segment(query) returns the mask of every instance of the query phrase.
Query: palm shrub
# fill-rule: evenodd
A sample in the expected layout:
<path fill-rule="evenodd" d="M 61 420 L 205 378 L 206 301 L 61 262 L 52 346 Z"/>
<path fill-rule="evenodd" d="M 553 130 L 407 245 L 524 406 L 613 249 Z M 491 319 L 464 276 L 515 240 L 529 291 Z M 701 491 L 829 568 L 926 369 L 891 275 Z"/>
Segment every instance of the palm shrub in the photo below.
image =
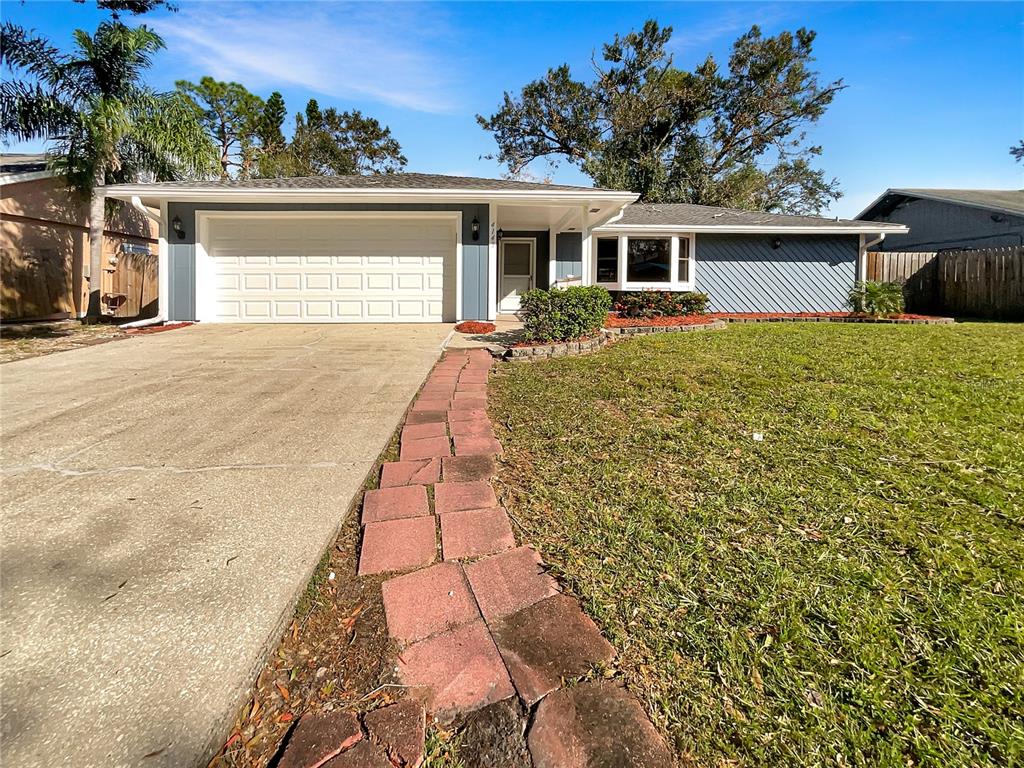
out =
<path fill-rule="evenodd" d="M 693 314 L 701 314 L 705 312 L 710 298 L 704 293 L 685 291 L 645 291 L 619 292 L 615 300 L 615 308 L 622 316 L 643 318 L 660 317 L 675 317 Z"/>
<path fill-rule="evenodd" d="M 73 53 L 63 53 L 43 38 L 7 21 L 0 29 L 0 63 L 18 78 L 5 77 L 0 85 L 0 132 L 5 139 L 48 141 L 50 145 L 50 163 L 54 171 L 80 196 L 90 200 L 90 276 L 95 276 L 90 287 L 89 315 L 98 316 L 103 233 L 105 218 L 103 187 L 107 184 L 138 181 L 142 177 L 158 181 L 209 176 L 217 171 L 216 151 L 200 123 L 196 106 L 180 93 L 158 93 L 143 83 L 143 72 L 150 66 L 153 55 L 165 46 L 161 37 L 144 25 L 133 29 L 115 21 L 102 22 L 94 34 L 75 30 Z"/>
<path fill-rule="evenodd" d="M 849 303 L 854 312 L 867 314 L 874 317 L 885 317 L 900 314 L 904 311 L 904 300 L 902 284 L 895 282 L 858 281 L 849 294 Z"/>
<path fill-rule="evenodd" d="M 605 288 L 598 286 L 574 286 L 569 288 L 548 290 L 534 289 L 522 294 L 519 315 L 522 320 L 526 339 L 530 341 L 566 341 L 594 335 L 603 327 L 612 305 L 611 295 Z"/>

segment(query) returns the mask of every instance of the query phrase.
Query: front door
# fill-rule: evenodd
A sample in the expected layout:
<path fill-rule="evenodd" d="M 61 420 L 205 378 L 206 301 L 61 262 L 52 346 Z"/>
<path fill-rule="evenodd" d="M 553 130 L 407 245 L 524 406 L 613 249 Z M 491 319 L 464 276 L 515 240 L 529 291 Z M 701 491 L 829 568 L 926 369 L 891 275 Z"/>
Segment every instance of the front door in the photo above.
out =
<path fill-rule="evenodd" d="M 536 240 L 532 238 L 506 238 L 501 241 L 500 252 L 499 310 L 506 312 L 516 312 L 520 307 L 520 295 L 533 287 L 533 267 L 535 260 Z"/>

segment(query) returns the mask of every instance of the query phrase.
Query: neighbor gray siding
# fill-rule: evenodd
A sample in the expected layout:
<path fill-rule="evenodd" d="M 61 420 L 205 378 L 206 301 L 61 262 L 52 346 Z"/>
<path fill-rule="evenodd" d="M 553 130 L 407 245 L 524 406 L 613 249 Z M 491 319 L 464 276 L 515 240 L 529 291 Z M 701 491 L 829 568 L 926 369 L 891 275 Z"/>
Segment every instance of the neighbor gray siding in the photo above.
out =
<path fill-rule="evenodd" d="M 771 247 L 776 235 L 734 235 L 698 234 L 696 240 L 695 289 L 710 296 L 709 310 L 715 312 L 815 312 L 848 310 L 847 296 L 855 281 L 859 241 L 856 236 L 780 235 L 781 245 L 776 249 Z"/>
<path fill-rule="evenodd" d="M 563 280 L 569 277 L 582 278 L 582 233 L 564 232 L 556 235 L 556 280 Z"/>
<path fill-rule="evenodd" d="M 996 213 L 980 208 L 927 199 L 909 199 L 887 214 L 872 216 L 873 221 L 905 224 L 911 229 L 907 235 L 888 234 L 883 242 L 872 250 L 932 252 L 947 249 L 977 249 L 1024 245 L 1024 218 L 1007 214 Z"/>
<path fill-rule="evenodd" d="M 462 211 L 463 273 L 463 314 L 466 319 L 486 319 L 487 291 L 486 240 L 488 229 L 488 204 L 320 204 L 224 203 L 187 203 L 175 202 L 168 205 L 168 222 L 178 216 L 181 220 L 185 238 L 180 238 L 172 231 L 170 235 L 169 249 L 178 249 L 179 273 L 176 277 L 173 264 L 170 269 L 168 298 L 172 319 L 195 320 L 195 280 L 194 247 L 197 238 L 196 227 L 196 211 L 410 211 Z M 471 224 L 474 217 L 478 218 L 480 225 L 479 240 L 473 241 Z M 473 270 L 473 281 L 466 280 L 466 274 Z M 481 249 L 484 253 L 482 266 L 478 265 Z M 190 263 L 190 271 L 185 271 L 184 262 Z M 470 314 L 469 307 L 474 307 L 474 314 Z"/>

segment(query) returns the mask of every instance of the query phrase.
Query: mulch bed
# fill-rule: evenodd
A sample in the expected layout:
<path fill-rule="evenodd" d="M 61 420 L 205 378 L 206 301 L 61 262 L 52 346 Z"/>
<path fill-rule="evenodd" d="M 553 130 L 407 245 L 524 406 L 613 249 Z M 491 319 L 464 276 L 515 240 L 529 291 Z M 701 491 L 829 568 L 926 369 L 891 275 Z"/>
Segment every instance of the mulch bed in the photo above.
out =
<path fill-rule="evenodd" d="M 177 322 L 161 325 L 157 325 L 146 327 L 126 329 L 125 332 L 132 335 L 143 335 L 156 333 L 173 330 L 194 324 L 190 322 Z"/>
<path fill-rule="evenodd" d="M 639 317 L 623 317 L 614 313 L 609 313 L 606 323 L 606 327 L 611 328 L 638 327 L 671 327 L 697 325 L 705 325 L 713 322 L 717 317 L 710 315 L 701 315 L 695 314 L 682 316 L 654 317 L 647 318 Z"/>
<path fill-rule="evenodd" d="M 465 321 L 454 326 L 457 332 L 469 334 L 485 334 L 494 332 L 496 329 L 496 325 L 488 322 L 474 321 Z"/>
<path fill-rule="evenodd" d="M 862 313 L 844 312 L 799 312 L 797 313 L 710 313 L 704 316 L 715 319 L 767 320 L 772 319 L 790 319 L 833 318 L 842 318 L 875 319 L 870 316 Z M 885 319 L 902 320 L 925 320 L 938 319 L 934 316 L 906 313 L 889 316 Z"/>

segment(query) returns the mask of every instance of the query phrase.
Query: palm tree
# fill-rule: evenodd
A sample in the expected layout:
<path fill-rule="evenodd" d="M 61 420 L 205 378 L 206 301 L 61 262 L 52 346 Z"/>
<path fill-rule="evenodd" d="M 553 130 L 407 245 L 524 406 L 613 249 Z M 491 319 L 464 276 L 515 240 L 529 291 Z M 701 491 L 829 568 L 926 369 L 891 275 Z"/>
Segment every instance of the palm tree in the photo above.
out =
<path fill-rule="evenodd" d="M 88 316 L 95 318 L 100 313 L 102 243 L 105 218 L 104 185 L 148 178 L 157 181 L 206 176 L 216 171 L 215 150 L 199 122 L 194 106 L 175 93 L 157 93 L 142 82 L 143 71 L 149 67 L 153 54 L 165 46 L 161 37 L 145 26 L 131 28 L 116 22 L 102 22 L 93 36 L 82 30 L 74 32 L 75 52 L 62 53 L 44 39 L 8 22 L 0 28 L 0 60 L 7 69 L 22 74 L 24 79 L 5 79 L 0 85 L 0 131 L 4 137 L 22 140 L 45 140 L 51 143 L 50 166 L 72 189 L 90 200 L 90 292 Z"/>

